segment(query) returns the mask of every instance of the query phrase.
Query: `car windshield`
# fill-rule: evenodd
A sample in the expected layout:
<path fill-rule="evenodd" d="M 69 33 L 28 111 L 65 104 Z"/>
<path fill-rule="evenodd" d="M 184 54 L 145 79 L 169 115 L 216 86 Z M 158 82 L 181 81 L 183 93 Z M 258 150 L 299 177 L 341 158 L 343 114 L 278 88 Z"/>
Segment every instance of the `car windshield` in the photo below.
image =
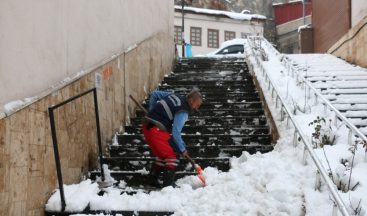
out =
<path fill-rule="evenodd" d="M 244 52 L 244 48 L 243 45 L 232 45 L 227 47 L 226 47 L 219 51 L 217 54 L 235 54 L 242 53 Z"/>

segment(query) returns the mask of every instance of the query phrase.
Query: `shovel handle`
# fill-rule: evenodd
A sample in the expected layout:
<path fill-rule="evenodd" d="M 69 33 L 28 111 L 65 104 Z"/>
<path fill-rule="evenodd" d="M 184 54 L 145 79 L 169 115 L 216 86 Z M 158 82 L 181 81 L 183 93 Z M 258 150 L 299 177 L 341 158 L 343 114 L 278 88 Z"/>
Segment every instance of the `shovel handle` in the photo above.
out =
<path fill-rule="evenodd" d="M 144 111 L 145 114 L 149 113 L 148 112 L 135 98 L 131 95 L 129 95 L 129 96 L 139 108 L 143 111 Z"/>
<path fill-rule="evenodd" d="M 194 161 L 191 157 L 187 155 L 186 157 L 187 161 L 188 159 L 190 163 L 195 167 L 196 163 Z"/>

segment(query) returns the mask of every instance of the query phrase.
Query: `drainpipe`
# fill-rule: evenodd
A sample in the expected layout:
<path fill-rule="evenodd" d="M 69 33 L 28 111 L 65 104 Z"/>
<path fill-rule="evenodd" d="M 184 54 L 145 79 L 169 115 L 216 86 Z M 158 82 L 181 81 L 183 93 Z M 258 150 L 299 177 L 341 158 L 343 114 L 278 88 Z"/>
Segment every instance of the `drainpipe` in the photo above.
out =
<path fill-rule="evenodd" d="M 184 26 L 184 2 L 185 4 L 184 0 L 181 1 L 182 5 L 182 30 L 181 28 L 182 36 L 182 58 L 186 57 L 185 56 L 185 41 Z"/>
<path fill-rule="evenodd" d="M 305 11 L 305 0 L 302 0 L 303 10 L 303 25 L 306 25 L 305 14 L 306 14 Z"/>

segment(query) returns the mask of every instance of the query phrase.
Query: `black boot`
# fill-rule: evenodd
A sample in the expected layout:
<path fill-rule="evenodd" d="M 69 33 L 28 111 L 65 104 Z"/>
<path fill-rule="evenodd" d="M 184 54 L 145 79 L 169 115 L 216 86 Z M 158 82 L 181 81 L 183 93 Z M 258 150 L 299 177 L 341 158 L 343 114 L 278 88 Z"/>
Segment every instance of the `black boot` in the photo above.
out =
<path fill-rule="evenodd" d="M 175 188 L 175 187 L 179 187 L 175 184 L 175 170 L 173 169 L 164 169 L 163 174 L 163 187 L 171 186 Z"/>
<path fill-rule="evenodd" d="M 153 166 L 148 175 L 147 184 L 149 186 L 160 188 L 161 186 L 158 180 L 159 176 L 162 172 L 162 169 L 157 169 L 157 168 Z"/>

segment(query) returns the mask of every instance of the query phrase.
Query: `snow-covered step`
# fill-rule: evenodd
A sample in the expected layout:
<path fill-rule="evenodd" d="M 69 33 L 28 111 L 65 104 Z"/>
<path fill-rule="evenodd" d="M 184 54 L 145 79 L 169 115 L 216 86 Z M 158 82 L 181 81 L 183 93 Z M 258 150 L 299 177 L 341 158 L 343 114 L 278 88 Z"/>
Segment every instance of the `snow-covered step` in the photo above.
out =
<path fill-rule="evenodd" d="M 355 88 L 351 89 L 337 88 L 330 88 L 323 90 L 321 90 L 322 94 L 337 94 L 335 95 L 344 94 L 367 94 L 367 87 L 365 88 Z"/>
<path fill-rule="evenodd" d="M 333 106 L 339 110 L 343 111 L 352 110 L 367 110 L 367 104 L 349 104 L 351 103 L 343 104 L 339 104 L 334 102 L 333 105 Z"/>
<path fill-rule="evenodd" d="M 265 144 L 271 142 L 270 134 L 258 134 L 255 132 L 252 134 L 238 134 L 234 135 L 228 134 L 183 134 L 182 137 L 188 144 L 193 145 L 203 145 L 201 144 L 208 145 L 243 145 L 252 143 L 256 142 L 261 144 Z M 118 137 L 118 142 L 121 144 L 140 144 L 145 143 L 144 137 L 141 135 L 123 135 Z"/>
<path fill-rule="evenodd" d="M 244 59 L 234 58 L 222 59 L 192 58 L 179 61 L 175 68 L 174 72 L 167 76 L 158 89 L 161 90 L 174 91 L 181 94 L 186 94 L 194 87 L 199 87 L 205 99 L 199 113 L 192 114 L 186 123 L 182 135 L 191 156 L 202 168 L 214 167 L 222 172 L 229 171 L 232 157 L 241 155 L 244 150 L 252 154 L 259 152 L 268 152 L 273 150 L 271 143 L 271 134 L 260 99 L 256 90 Z M 102 159 L 110 171 L 110 175 L 118 181 L 112 188 L 116 189 L 123 182 L 123 187 L 116 190 L 118 199 L 122 196 L 128 196 L 132 194 L 150 193 L 158 189 L 146 186 L 148 170 L 155 159 L 141 133 L 143 112 L 137 111 L 135 117 L 131 118 L 130 125 L 125 127 L 125 133 L 117 135 L 117 142 L 109 146 L 108 153 Z M 176 179 L 188 176 L 196 175 L 192 166 L 187 160 L 183 159 L 177 168 Z M 112 209 L 106 209 L 96 198 L 90 205 L 94 209 L 86 208 L 82 213 L 105 213 Z M 174 212 L 167 211 L 155 212 L 136 212 L 140 215 L 169 215 Z M 95 181 L 100 174 L 100 170 L 90 172 L 90 178 Z M 100 197 L 109 196 L 110 187 L 99 192 Z M 132 213 L 128 207 L 126 211 L 120 211 L 124 216 Z M 149 102 L 147 99 L 143 105 L 147 108 Z M 109 211 L 114 215 L 119 212 Z"/>
<path fill-rule="evenodd" d="M 104 163 L 108 164 L 109 169 L 116 170 L 140 170 L 144 169 L 149 171 L 151 163 L 155 161 L 155 157 L 141 156 L 143 157 L 133 157 L 121 156 L 119 157 L 107 157 L 103 159 Z M 217 167 L 220 171 L 228 171 L 230 167 L 229 159 L 232 158 L 225 155 L 222 157 L 194 157 L 196 162 L 203 168 L 209 167 L 209 166 L 213 167 Z M 192 169 L 189 162 L 185 159 L 181 159 L 181 161 L 177 167 L 176 171 L 183 171 Z M 204 151 L 201 155 L 205 155 Z"/>
<path fill-rule="evenodd" d="M 226 128 L 219 126 L 214 126 L 198 125 L 196 126 L 184 127 L 182 131 L 185 134 L 211 134 L 209 133 L 216 134 L 267 134 L 270 132 L 268 126 L 258 126 L 254 125 L 252 126 L 232 127 Z M 142 128 L 139 126 L 125 126 L 125 132 L 128 134 L 136 134 L 141 133 Z"/>
<path fill-rule="evenodd" d="M 346 89 L 361 88 L 365 88 L 367 85 L 367 81 L 347 81 L 349 82 L 341 81 L 329 81 L 327 82 L 314 82 L 313 85 L 316 88 L 342 88 Z"/>
<path fill-rule="evenodd" d="M 367 75 L 365 76 L 358 76 L 360 75 L 352 76 L 333 76 L 324 74 L 326 75 L 324 76 L 310 76 L 304 77 L 309 81 L 313 82 L 320 81 L 353 81 L 357 80 L 362 81 L 367 81 Z"/>
<path fill-rule="evenodd" d="M 219 117 L 230 115 L 248 116 L 255 115 L 263 115 L 264 113 L 264 111 L 260 109 L 252 109 L 240 110 L 226 109 L 222 109 L 218 108 L 220 109 L 214 109 L 209 112 L 213 115 L 211 116 L 221 116 Z M 200 112 L 197 112 L 190 114 L 190 117 L 200 117 L 204 115 L 204 111 L 200 110 Z M 139 111 L 136 113 L 136 117 L 141 117 L 145 116 L 145 113 L 143 111 Z M 243 98 L 238 99 L 241 100 L 243 100 Z"/>
<path fill-rule="evenodd" d="M 204 152 L 207 157 L 220 157 L 224 155 L 230 156 L 240 156 L 244 150 L 252 154 L 258 152 L 267 152 L 273 149 L 273 145 L 264 145 L 257 143 L 251 143 L 246 145 L 214 145 L 210 144 L 204 145 L 205 144 L 197 145 L 187 145 L 187 149 L 192 157 L 200 157 Z M 145 144 L 138 144 L 134 145 L 119 145 L 109 146 L 110 156 L 115 157 L 115 156 L 134 157 L 132 156 L 140 157 L 144 156 L 151 157 L 152 155 L 149 146 Z"/>
<path fill-rule="evenodd" d="M 326 54 L 309 54 L 307 55 L 287 55 L 293 62 L 299 70 L 299 74 L 307 78 L 307 80 L 311 81 L 312 85 L 320 91 L 333 105 L 337 109 L 354 124 L 363 130 L 361 131 L 367 135 L 367 131 L 364 126 L 367 126 L 367 69 L 356 66 L 337 58 L 334 56 Z"/>

